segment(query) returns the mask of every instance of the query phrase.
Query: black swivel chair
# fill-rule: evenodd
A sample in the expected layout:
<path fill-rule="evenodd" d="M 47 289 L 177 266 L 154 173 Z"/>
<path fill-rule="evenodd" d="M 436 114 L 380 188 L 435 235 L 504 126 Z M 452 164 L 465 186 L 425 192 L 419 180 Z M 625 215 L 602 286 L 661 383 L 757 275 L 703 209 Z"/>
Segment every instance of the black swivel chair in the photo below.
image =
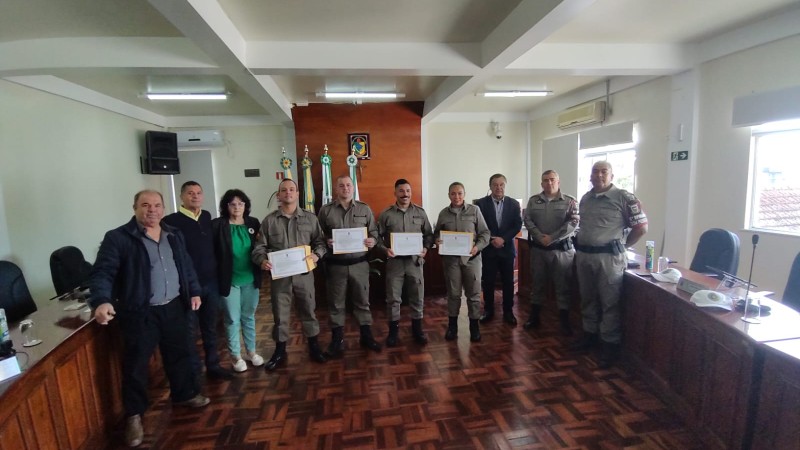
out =
<path fill-rule="evenodd" d="M 800 312 L 800 253 L 798 253 L 793 262 L 786 286 L 783 295 L 783 303 Z"/>
<path fill-rule="evenodd" d="M 4 309 L 8 322 L 15 322 L 36 311 L 37 307 L 31 295 L 20 268 L 14 263 L 7 261 L 0 261 L 0 308 Z"/>
<path fill-rule="evenodd" d="M 50 257 L 50 264 L 51 274 L 56 293 L 59 296 L 80 287 L 84 287 L 90 275 L 92 269 L 92 265 L 86 261 L 80 249 L 73 246 L 67 246 L 58 249 L 53 252 Z"/>
<path fill-rule="evenodd" d="M 710 273 L 715 272 L 715 269 L 724 271 L 735 276 L 738 270 L 740 241 L 737 235 L 729 231 L 717 228 L 713 228 L 704 232 L 701 236 L 693 259 L 690 266 L 691 271 L 703 273 Z"/>

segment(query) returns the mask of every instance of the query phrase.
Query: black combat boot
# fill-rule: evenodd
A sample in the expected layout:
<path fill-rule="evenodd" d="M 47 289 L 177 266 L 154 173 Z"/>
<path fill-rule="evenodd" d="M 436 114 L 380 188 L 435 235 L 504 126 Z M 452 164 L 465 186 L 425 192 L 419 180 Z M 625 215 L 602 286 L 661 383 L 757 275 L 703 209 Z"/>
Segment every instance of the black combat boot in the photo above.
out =
<path fill-rule="evenodd" d="M 360 325 L 360 345 L 376 352 L 380 352 L 382 348 L 380 344 L 375 340 L 372 334 L 370 325 Z"/>
<path fill-rule="evenodd" d="M 601 344 L 601 354 L 598 363 L 598 368 L 603 369 L 607 369 L 614 365 L 614 363 L 618 360 L 620 351 L 620 343 L 611 343 L 603 341 Z"/>
<path fill-rule="evenodd" d="M 524 329 L 527 330 L 538 329 L 541 323 L 540 317 L 541 309 L 541 305 L 532 305 L 531 314 L 528 321 L 523 325 Z"/>
<path fill-rule="evenodd" d="M 341 358 L 344 352 L 344 346 L 343 327 L 339 326 L 332 329 L 332 338 L 325 355 L 328 358 L 334 359 Z"/>
<path fill-rule="evenodd" d="M 569 349 L 573 351 L 583 351 L 588 350 L 595 346 L 598 342 L 598 335 L 595 333 L 584 332 L 582 336 L 579 340 L 573 342 L 569 345 Z"/>
<path fill-rule="evenodd" d="M 327 359 L 320 348 L 317 335 L 312 337 L 308 337 L 308 344 L 309 356 L 311 360 L 319 363 L 323 363 L 327 362 Z"/>
<path fill-rule="evenodd" d="M 560 328 L 559 326 L 560 331 L 563 336 L 572 336 L 572 329 L 570 324 L 569 315 L 569 310 L 565 309 L 559 309 L 559 318 Z"/>
<path fill-rule="evenodd" d="M 445 335 L 445 339 L 449 341 L 454 340 L 457 338 L 458 327 L 457 323 L 458 317 L 449 317 L 448 326 Z"/>
<path fill-rule="evenodd" d="M 469 319 L 470 341 L 473 342 L 477 342 L 481 340 L 480 327 L 478 319 Z"/>
<path fill-rule="evenodd" d="M 388 347 L 396 347 L 399 342 L 398 336 L 399 326 L 399 321 L 389 321 L 389 329 L 385 344 Z"/>
<path fill-rule="evenodd" d="M 287 360 L 286 346 L 286 342 L 277 342 L 275 351 L 271 357 L 267 362 L 265 366 L 266 371 L 273 371 L 278 367 L 286 364 Z"/>
<path fill-rule="evenodd" d="M 422 329 L 422 319 L 412 319 L 412 334 L 415 341 L 418 345 L 424 345 L 428 343 L 428 340 Z"/>

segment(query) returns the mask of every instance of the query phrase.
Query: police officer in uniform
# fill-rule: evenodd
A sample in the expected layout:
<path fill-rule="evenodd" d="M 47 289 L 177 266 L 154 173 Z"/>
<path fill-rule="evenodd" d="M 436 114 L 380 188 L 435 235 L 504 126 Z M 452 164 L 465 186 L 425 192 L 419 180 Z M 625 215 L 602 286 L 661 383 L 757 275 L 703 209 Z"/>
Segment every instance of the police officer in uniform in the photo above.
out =
<path fill-rule="evenodd" d="M 268 215 L 261 224 L 258 243 L 252 253 L 252 261 L 264 270 L 271 270 L 272 266 L 266 256 L 270 252 L 283 250 L 302 245 L 311 245 L 312 253 L 307 257 L 315 263 L 326 254 L 326 246 L 323 232 L 316 216 L 298 207 L 298 185 L 294 180 L 285 179 L 279 183 L 278 194 L 279 208 Z M 302 322 L 303 332 L 308 341 L 309 355 L 312 360 L 321 363 L 326 362 L 326 358 L 322 352 L 318 343 L 319 325 L 315 315 L 315 298 L 314 277 L 311 272 L 272 280 L 271 289 L 271 302 L 275 322 L 278 332 L 272 334 L 276 339 L 276 349 L 269 361 L 265 365 L 268 372 L 287 362 L 286 343 L 289 337 L 289 327 L 290 309 L 294 300 L 297 314 Z"/>
<path fill-rule="evenodd" d="M 369 300 L 369 267 L 367 251 L 344 254 L 334 254 L 329 251 L 325 259 L 327 292 L 332 332 L 332 339 L 325 356 L 336 358 L 343 356 L 344 346 L 345 303 L 349 287 L 352 295 L 354 314 L 360 326 L 360 346 L 379 352 L 382 348 L 374 339 L 371 331 L 372 317 Z M 329 249 L 333 247 L 332 230 L 344 228 L 366 228 L 368 236 L 363 243 L 368 248 L 373 248 L 379 237 L 373 213 L 367 204 L 354 199 L 354 188 L 351 177 L 343 174 L 336 179 L 337 198 L 322 207 L 319 212 L 318 219 L 326 237 Z"/>
<path fill-rule="evenodd" d="M 442 257 L 447 287 L 448 303 L 448 326 L 445 336 L 445 340 L 453 340 L 457 338 L 457 324 L 461 303 L 462 290 L 466 296 L 470 329 L 470 340 L 475 343 L 481 339 L 479 328 L 482 266 L 480 251 L 484 249 L 489 243 L 491 235 L 480 210 L 477 206 L 464 203 L 465 190 L 461 182 L 453 182 L 449 187 L 448 194 L 451 203 L 441 211 L 438 217 L 435 230 L 436 235 L 443 231 L 471 232 L 474 237 L 474 242 L 469 256 L 454 256 L 446 255 Z"/>
<path fill-rule="evenodd" d="M 573 350 L 585 350 L 595 345 L 600 340 L 602 344 L 602 351 L 599 363 L 600 368 L 609 368 L 618 357 L 621 338 L 621 325 L 619 305 L 624 272 L 627 266 L 626 247 L 633 245 L 643 237 L 648 229 L 647 218 L 638 199 L 632 194 L 613 185 L 613 170 L 611 164 L 601 160 L 593 165 L 590 178 L 593 188 L 583 196 L 580 202 L 581 224 L 577 237 L 576 265 L 581 297 L 581 305 L 584 336 L 572 345 Z"/>
<path fill-rule="evenodd" d="M 527 229 L 531 255 L 532 285 L 531 301 L 532 305 L 530 319 L 523 325 L 526 330 L 537 329 L 540 325 L 540 314 L 542 305 L 546 295 L 546 286 L 548 279 L 552 280 L 559 311 L 559 320 L 561 333 L 568 336 L 572 334 L 569 321 L 570 291 L 574 252 L 571 239 L 579 222 L 578 205 L 576 198 L 562 193 L 558 174 L 553 170 L 546 170 L 541 177 L 542 192 L 531 197 L 527 203 L 524 222 Z"/>
<path fill-rule="evenodd" d="M 426 213 L 423 208 L 411 203 L 411 185 L 406 179 L 398 179 L 395 183 L 396 204 L 390 206 L 380 213 L 378 220 L 378 228 L 381 239 L 380 245 L 386 248 L 388 258 L 386 266 L 386 281 L 387 315 L 389 319 L 389 332 L 385 342 L 387 347 L 395 347 L 399 344 L 398 334 L 400 315 L 401 295 L 405 286 L 412 311 L 412 334 L 416 344 L 423 345 L 428 342 L 422 328 L 424 289 L 423 269 L 424 257 L 433 244 L 433 235 L 431 226 Z M 423 233 L 423 249 L 419 255 L 403 256 L 396 256 L 391 248 L 391 236 L 393 232 L 402 233 Z"/>

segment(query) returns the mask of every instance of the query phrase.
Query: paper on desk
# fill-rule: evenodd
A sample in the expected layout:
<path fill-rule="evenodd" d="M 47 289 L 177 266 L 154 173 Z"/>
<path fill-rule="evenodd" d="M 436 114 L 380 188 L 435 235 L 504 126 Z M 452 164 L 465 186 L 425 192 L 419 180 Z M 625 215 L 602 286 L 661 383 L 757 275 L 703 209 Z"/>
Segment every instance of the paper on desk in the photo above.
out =
<path fill-rule="evenodd" d="M 0 360 L 0 382 L 20 374 L 21 372 L 19 364 L 16 355 L 5 359 Z"/>

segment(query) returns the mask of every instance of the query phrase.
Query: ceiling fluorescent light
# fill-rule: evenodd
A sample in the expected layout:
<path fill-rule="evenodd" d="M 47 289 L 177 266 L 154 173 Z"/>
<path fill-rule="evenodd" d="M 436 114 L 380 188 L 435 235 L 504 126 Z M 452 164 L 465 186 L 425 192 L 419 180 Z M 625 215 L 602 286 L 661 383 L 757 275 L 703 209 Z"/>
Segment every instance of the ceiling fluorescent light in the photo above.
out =
<path fill-rule="evenodd" d="M 153 100 L 226 100 L 228 97 L 226 93 L 200 94 L 185 93 L 183 94 L 179 93 L 161 94 L 148 93 L 146 95 L 148 99 Z"/>
<path fill-rule="evenodd" d="M 510 98 L 519 97 L 539 97 L 546 96 L 552 93 L 552 91 L 489 91 L 483 93 L 483 97 L 506 97 Z"/>
<path fill-rule="evenodd" d="M 324 92 L 324 97 L 328 99 L 395 99 L 404 97 L 404 94 L 389 92 Z"/>

